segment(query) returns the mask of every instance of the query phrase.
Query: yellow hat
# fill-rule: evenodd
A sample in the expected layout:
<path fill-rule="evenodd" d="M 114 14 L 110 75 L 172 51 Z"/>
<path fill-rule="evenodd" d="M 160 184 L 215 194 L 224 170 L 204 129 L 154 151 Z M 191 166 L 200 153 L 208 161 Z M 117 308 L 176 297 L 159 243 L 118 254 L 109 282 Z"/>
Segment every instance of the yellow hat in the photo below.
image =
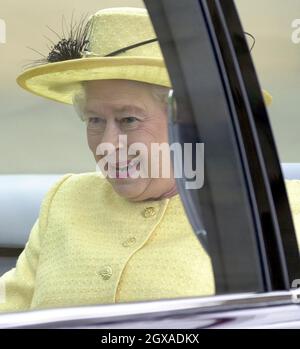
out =
<path fill-rule="evenodd" d="M 68 104 L 72 104 L 73 95 L 81 88 L 80 81 L 111 79 L 124 79 L 144 82 L 171 87 L 169 76 L 164 61 L 150 18 L 146 9 L 140 8 L 122 7 L 103 9 L 97 12 L 89 18 L 86 25 L 81 25 L 67 38 L 62 39 L 58 44 L 54 46 L 46 59 L 39 61 L 40 65 L 28 69 L 18 76 L 17 81 L 22 88 L 37 95 Z M 270 100 L 269 95 L 264 93 L 267 105 Z"/>

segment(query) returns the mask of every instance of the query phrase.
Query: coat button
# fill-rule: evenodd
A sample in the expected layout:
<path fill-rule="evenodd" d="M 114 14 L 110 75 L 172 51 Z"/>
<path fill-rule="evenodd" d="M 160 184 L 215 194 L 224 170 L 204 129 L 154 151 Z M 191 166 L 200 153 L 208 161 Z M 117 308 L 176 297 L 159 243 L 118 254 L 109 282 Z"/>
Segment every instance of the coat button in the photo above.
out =
<path fill-rule="evenodd" d="M 111 266 L 107 265 L 105 266 L 104 266 L 98 271 L 98 275 L 100 275 L 104 280 L 108 280 L 112 275 L 112 270 Z"/>
<path fill-rule="evenodd" d="M 156 211 L 154 207 L 147 207 L 146 209 L 145 207 L 143 214 L 145 218 L 147 218 L 152 217 L 156 215 Z"/>
<path fill-rule="evenodd" d="M 136 242 L 136 238 L 134 237 L 130 237 L 132 238 L 129 238 L 122 243 L 123 247 L 129 247 L 135 243 Z"/>

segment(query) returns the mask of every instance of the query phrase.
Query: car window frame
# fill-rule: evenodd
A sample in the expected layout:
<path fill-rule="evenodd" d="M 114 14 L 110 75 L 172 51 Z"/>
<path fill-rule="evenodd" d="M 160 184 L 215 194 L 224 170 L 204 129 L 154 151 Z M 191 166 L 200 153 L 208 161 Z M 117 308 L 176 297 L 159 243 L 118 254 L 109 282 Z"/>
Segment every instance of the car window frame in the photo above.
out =
<path fill-rule="evenodd" d="M 157 301 L 131 302 L 126 303 L 71 307 L 59 308 L 33 310 L 29 312 L 5 313 L 0 315 L 0 329 L 53 329 L 76 329 L 80 328 L 91 329 L 133 328 L 155 329 L 168 328 L 219 328 L 223 326 L 240 328 L 251 325 L 257 327 L 263 326 L 270 327 L 275 324 L 280 326 L 289 325 L 291 320 L 300 328 L 300 320 L 299 305 L 291 301 L 292 292 L 271 292 L 263 294 L 245 293 L 241 294 L 204 297 L 194 297 L 171 299 L 164 299 Z M 268 316 L 272 312 L 272 323 Z"/>
<path fill-rule="evenodd" d="M 300 261 L 297 242 L 288 200 L 275 143 L 258 80 L 235 4 L 232 0 L 225 1 L 211 0 L 188 0 L 183 3 L 166 0 L 155 2 L 145 0 L 144 2 L 150 14 L 170 75 L 176 101 L 177 115 L 172 119 L 174 132 L 180 140 L 180 129 L 178 115 L 192 115 L 198 128 L 199 139 L 210 139 L 200 132 L 209 124 L 214 125 L 206 115 L 205 123 L 194 115 L 196 110 L 207 110 L 212 114 L 218 110 L 228 114 L 226 120 L 227 126 L 231 128 L 235 145 L 232 149 L 239 153 L 244 182 L 240 188 L 248 194 L 248 214 L 237 218 L 245 222 L 248 218 L 248 243 L 241 243 L 238 239 L 238 232 L 234 231 L 237 222 L 231 225 L 226 223 L 226 217 L 222 217 L 223 228 L 223 234 L 211 228 L 208 233 L 209 244 L 216 284 L 216 294 L 238 293 L 253 290 L 264 292 L 280 290 L 290 290 L 293 279 L 299 279 Z M 206 225 L 212 227 L 217 211 L 222 216 L 222 208 L 214 206 L 214 216 L 203 206 L 198 205 L 197 209 Z M 182 189 L 184 181 L 177 180 L 185 207 L 196 203 L 194 199 Z M 209 87 L 195 90 L 196 79 L 201 79 L 199 71 L 207 78 L 210 68 Z M 202 203 L 211 200 L 209 189 L 201 189 Z M 206 188 L 214 175 L 213 171 L 206 171 Z M 211 90 L 217 97 L 212 107 Z M 240 243 L 234 250 L 231 245 L 234 240 Z M 225 194 L 222 198 L 230 205 L 230 199 Z M 237 205 L 232 205 L 232 209 L 242 212 Z M 193 43 L 187 42 L 191 37 L 196 39 Z M 215 61 L 215 71 L 209 64 Z M 188 217 L 193 223 L 193 218 L 187 210 Z M 247 279 L 236 277 L 247 274 Z M 218 84 L 223 88 L 218 90 L 214 87 Z M 205 107 L 198 103 L 200 98 Z M 194 65 L 196 56 L 199 63 Z M 190 66 L 198 68 L 195 72 Z M 201 69 L 201 62 L 206 67 Z M 219 81 L 215 78 L 219 73 Z M 203 113 L 201 119 L 205 118 Z"/>

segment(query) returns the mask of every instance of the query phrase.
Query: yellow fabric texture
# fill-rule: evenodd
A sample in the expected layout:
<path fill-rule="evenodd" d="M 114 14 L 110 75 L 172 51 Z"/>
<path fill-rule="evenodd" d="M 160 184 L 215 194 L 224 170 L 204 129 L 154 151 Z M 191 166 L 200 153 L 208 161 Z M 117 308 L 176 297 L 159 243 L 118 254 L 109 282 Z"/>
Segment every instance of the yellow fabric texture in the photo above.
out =
<path fill-rule="evenodd" d="M 293 220 L 297 238 L 298 246 L 300 246 L 300 180 L 286 180 L 285 182 L 289 200 L 291 211 L 292 209 Z"/>
<path fill-rule="evenodd" d="M 0 305 L 0 311 L 5 312 L 57 307 L 98 304 L 109 304 L 125 302 L 210 295 L 214 294 L 214 280 L 210 259 L 196 237 L 186 216 L 179 195 L 174 196 L 169 199 L 147 201 L 133 203 L 115 193 L 110 183 L 96 172 L 78 174 L 68 174 L 62 177 L 49 191 L 45 197 L 41 206 L 39 217 L 33 227 L 28 241 L 14 268 L 3 275 L 0 279 L 6 286 L 6 302 Z"/>

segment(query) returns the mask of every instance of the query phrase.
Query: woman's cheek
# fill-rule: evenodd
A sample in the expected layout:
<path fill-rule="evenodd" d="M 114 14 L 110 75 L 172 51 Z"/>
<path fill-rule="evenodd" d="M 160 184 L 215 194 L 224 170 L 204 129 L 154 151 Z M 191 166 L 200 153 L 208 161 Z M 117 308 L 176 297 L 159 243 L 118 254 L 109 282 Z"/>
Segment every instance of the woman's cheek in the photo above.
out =
<path fill-rule="evenodd" d="M 128 144 L 137 143 L 142 143 L 147 145 L 147 144 L 155 142 L 159 142 L 159 139 L 157 131 L 160 128 L 154 128 L 150 126 L 142 125 L 132 132 L 128 133 Z"/>
<path fill-rule="evenodd" d="M 88 132 L 87 137 L 88 145 L 90 150 L 93 152 L 94 156 L 96 156 L 96 151 L 98 146 L 101 142 L 99 138 L 99 136 L 93 135 L 89 133 Z"/>

